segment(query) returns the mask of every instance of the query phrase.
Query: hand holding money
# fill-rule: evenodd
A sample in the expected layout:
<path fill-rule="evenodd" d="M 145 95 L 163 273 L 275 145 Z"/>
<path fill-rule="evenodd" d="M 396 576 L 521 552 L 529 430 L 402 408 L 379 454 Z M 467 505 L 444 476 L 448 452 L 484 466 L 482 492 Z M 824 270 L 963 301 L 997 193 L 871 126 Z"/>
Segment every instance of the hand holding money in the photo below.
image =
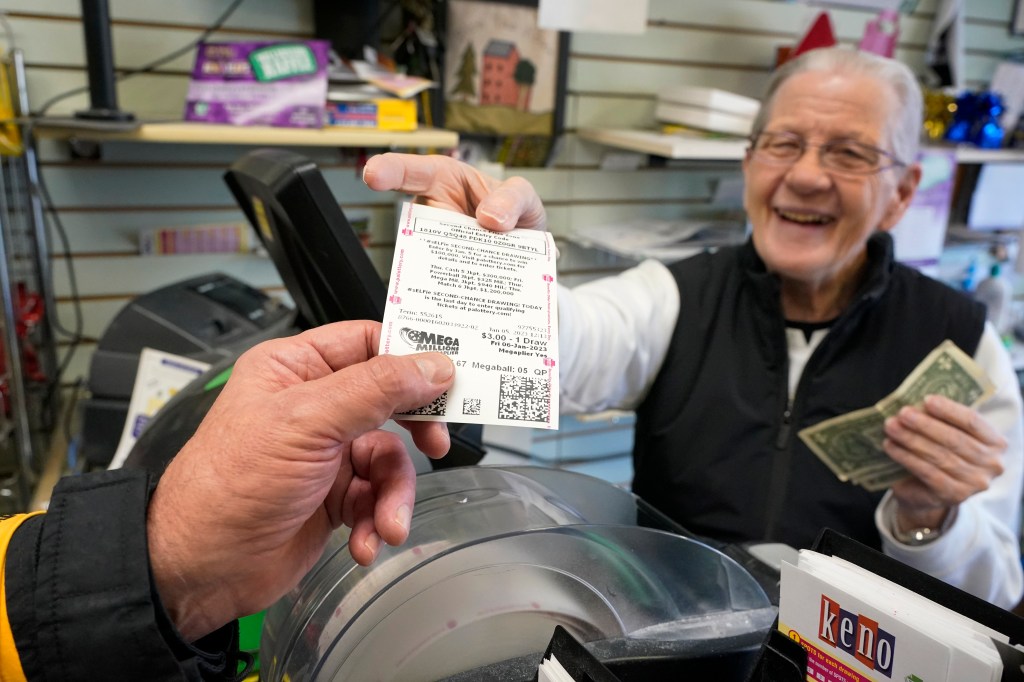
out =
<path fill-rule="evenodd" d="M 936 435 L 929 437 L 899 424 L 903 422 L 924 421 L 926 414 L 919 412 L 920 418 L 909 412 L 900 412 L 904 407 L 921 408 L 929 395 L 943 396 L 956 403 L 973 408 L 985 401 L 994 393 L 995 387 L 977 364 L 948 339 L 930 353 L 895 391 L 872 406 L 830 419 L 802 430 L 799 435 L 812 451 L 843 481 L 850 481 L 871 490 L 884 490 L 909 474 L 928 476 L 931 472 L 926 465 L 953 467 L 959 463 L 949 458 L 949 442 L 958 438 L 956 432 L 968 429 L 968 435 L 986 445 L 994 438 L 1002 440 L 992 429 L 956 423 L 964 419 L 964 411 L 957 412 L 952 423 L 929 425 L 927 431 Z M 905 466 L 888 455 L 883 446 L 887 437 L 886 420 L 897 415 L 901 418 L 891 427 L 898 432 L 901 427 L 907 437 L 893 444 L 898 457 L 917 470 L 909 472 Z M 943 422 L 941 405 L 925 408 L 926 412 L 939 409 L 939 419 Z M 927 464 L 919 466 L 916 459 L 924 459 Z"/>

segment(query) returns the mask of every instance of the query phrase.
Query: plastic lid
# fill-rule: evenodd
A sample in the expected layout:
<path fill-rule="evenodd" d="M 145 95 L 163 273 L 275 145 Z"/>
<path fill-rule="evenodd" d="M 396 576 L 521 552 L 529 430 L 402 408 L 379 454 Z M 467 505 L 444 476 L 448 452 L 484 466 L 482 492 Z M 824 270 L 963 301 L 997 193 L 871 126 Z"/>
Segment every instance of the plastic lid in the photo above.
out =
<path fill-rule="evenodd" d="M 433 680 L 544 650 L 556 623 L 568 629 L 582 641 L 601 641 L 630 650 L 643 645 L 655 650 L 720 653 L 728 642 L 761 641 L 777 612 L 753 577 L 726 555 L 694 540 L 637 525 L 640 498 L 604 481 L 573 472 L 533 467 L 467 467 L 426 473 L 417 478 L 417 496 L 408 541 L 400 547 L 383 547 L 372 567 L 357 566 L 345 550 L 346 532 L 336 532 L 319 563 L 297 587 L 268 610 L 260 644 L 262 675 L 271 680 Z"/>

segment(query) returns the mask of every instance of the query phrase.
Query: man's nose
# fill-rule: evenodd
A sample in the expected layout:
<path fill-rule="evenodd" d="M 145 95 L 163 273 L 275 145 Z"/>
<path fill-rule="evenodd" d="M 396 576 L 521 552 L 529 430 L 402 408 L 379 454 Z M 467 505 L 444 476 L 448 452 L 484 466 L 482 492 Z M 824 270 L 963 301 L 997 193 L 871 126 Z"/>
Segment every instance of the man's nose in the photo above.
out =
<path fill-rule="evenodd" d="M 820 151 L 818 147 L 807 146 L 801 156 L 794 161 L 786 175 L 787 182 L 798 187 L 806 187 L 810 189 L 817 189 L 831 184 L 831 177 L 827 170 L 821 163 Z"/>

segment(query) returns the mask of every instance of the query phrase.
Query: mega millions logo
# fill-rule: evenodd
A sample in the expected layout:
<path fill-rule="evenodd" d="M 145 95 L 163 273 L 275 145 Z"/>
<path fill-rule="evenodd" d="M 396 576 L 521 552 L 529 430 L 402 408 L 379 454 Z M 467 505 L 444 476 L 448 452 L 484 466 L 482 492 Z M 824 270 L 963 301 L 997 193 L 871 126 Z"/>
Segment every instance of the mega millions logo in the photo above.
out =
<path fill-rule="evenodd" d="M 821 595 L 818 635 L 820 640 L 853 656 L 868 669 L 875 670 L 891 678 L 895 654 L 896 637 L 880 627 L 878 622 L 862 614 L 855 614 L 841 608 L 840 604 L 826 595 Z"/>
<path fill-rule="evenodd" d="M 427 332 L 406 327 L 401 329 L 399 333 L 400 338 L 417 352 L 440 352 L 450 356 L 459 354 L 459 338 L 448 336 L 442 333 Z"/>

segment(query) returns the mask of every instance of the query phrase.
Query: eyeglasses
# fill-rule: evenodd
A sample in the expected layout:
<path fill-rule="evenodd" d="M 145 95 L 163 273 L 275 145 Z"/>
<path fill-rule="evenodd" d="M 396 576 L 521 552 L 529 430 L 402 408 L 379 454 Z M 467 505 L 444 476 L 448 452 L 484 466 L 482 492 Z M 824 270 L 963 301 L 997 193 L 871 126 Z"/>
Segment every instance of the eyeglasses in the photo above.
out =
<path fill-rule="evenodd" d="M 907 165 L 890 153 L 872 146 L 851 140 L 840 139 L 818 144 L 809 143 L 799 135 L 788 132 L 762 132 L 751 137 L 751 153 L 757 160 L 767 164 L 782 165 L 791 165 L 801 158 L 809 146 L 817 148 L 819 165 L 828 170 L 839 173 L 857 175 L 867 175 L 891 168 Z"/>

